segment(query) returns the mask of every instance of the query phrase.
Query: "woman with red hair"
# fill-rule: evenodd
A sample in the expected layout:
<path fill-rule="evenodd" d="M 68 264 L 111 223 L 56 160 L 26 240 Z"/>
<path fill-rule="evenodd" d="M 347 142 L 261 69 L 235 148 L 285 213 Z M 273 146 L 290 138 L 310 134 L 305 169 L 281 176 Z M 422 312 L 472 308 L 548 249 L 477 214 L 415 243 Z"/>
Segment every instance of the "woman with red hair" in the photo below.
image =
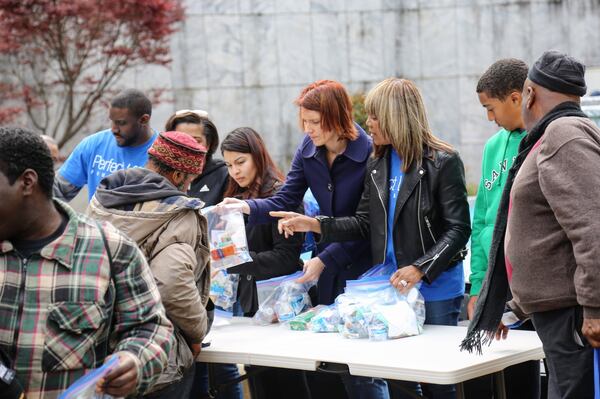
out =
<path fill-rule="evenodd" d="M 319 80 L 304 88 L 295 102 L 299 109 L 299 124 L 306 135 L 297 149 L 284 184 L 278 192 L 271 197 L 240 200 L 227 197 L 222 203 L 239 203 L 244 213 L 249 214 L 249 224 L 273 223 L 273 219 L 269 215 L 270 211 L 294 211 L 301 205 L 304 194 L 310 188 L 319 205 L 321 214 L 333 217 L 354 215 L 361 196 L 367 163 L 372 149 L 371 139 L 352 119 L 352 105 L 348 93 L 339 82 L 328 80 Z M 347 280 L 355 279 L 372 266 L 369 242 L 365 239 L 340 243 L 318 244 L 315 256 L 304 264 L 304 275 L 299 282 L 317 280 L 317 297 L 319 304 L 331 304 L 337 296 L 343 292 Z M 389 398 L 387 383 L 381 379 L 348 376 L 344 378 L 347 393 L 350 398 Z M 312 397 L 338 397 L 330 392 L 315 392 L 332 386 L 332 382 L 310 382 Z"/>

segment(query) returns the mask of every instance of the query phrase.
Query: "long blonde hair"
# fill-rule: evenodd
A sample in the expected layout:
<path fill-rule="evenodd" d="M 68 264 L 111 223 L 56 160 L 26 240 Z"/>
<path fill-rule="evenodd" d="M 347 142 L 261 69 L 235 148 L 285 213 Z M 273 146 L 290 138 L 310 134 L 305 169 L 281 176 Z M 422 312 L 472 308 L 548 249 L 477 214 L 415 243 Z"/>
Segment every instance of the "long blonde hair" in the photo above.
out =
<path fill-rule="evenodd" d="M 396 150 L 403 161 L 403 169 L 405 173 L 414 162 L 420 167 L 424 154 L 425 148 L 452 153 L 454 149 L 451 145 L 434 136 L 431 131 L 422 97 L 419 90 L 412 81 L 398 78 L 388 78 L 375 86 L 368 94 L 365 100 L 365 109 L 368 114 L 377 118 L 382 136 L 391 142 L 392 147 Z M 374 146 L 374 153 L 376 157 L 382 157 L 385 152 L 385 146 Z"/>

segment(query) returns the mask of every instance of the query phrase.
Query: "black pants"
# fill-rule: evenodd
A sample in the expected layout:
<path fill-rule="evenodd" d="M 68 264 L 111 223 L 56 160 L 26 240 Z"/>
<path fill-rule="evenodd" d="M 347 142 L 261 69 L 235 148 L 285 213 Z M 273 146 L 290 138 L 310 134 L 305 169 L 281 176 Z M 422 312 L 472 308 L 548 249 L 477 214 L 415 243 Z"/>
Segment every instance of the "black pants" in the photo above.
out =
<path fill-rule="evenodd" d="M 312 399 L 347 399 L 348 397 L 343 382 L 339 375 L 323 373 L 316 371 L 307 371 L 306 376 Z"/>
<path fill-rule="evenodd" d="M 581 332 L 583 320 L 583 309 L 579 306 L 532 314 L 532 321 L 542 342 L 548 368 L 548 399 L 594 399 L 593 350 Z"/>
<path fill-rule="evenodd" d="M 540 361 L 529 361 L 509 367 L 504 370 L 504 374 L 506 395 L 508 399 L 539 399 L 541 390 L 540 385 Z M 463 383 L 463 385 L 466 399 L 472 399 L 493 398 L 494 394 L 493 375 L 486 375 Z M 531 321 L 528 321 L 521 326 L 517 330 L 535 331 Z"/>
<path fill-rule="evenodd" d="M 194 373 L 195 366 L 195 362 L 191 368 L 187 369 L 184 374 L 181 380 L 175 383 L 169 385 L 157 391 L 148 394 L 143 396 L 143 399 L 180 399 L 189 397 L 192 386 L 194 379 L 195 371 Z"/>
<path fill-rule="evenodd" d="M 255 366 L 244 366 L 247 373 L 257 370 L 263 371 L 248 378 L 249 388 L 251 393 L 252 399 L 276 399 L 280 398 L 293 399 L 311 399 L 305 371 L 289 369 Z"/>

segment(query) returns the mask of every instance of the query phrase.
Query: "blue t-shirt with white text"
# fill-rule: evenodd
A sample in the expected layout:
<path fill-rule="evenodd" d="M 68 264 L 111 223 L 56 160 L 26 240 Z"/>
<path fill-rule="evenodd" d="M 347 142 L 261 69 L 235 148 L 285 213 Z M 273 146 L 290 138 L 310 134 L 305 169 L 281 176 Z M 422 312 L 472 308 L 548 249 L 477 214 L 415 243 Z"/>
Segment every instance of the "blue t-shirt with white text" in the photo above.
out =
<path fill-rule="evenodd" d="M 155 133 L 146 143 L 136 146 L 130 146 L 122 147 L 118 146 L 111 130 L 107 129 L 87 137 L 77 145 L 69 157 L 59 170 L 58 173 L 71 184 L 77 187 L 82 187 L 87 184 L 89 201 L 93 196 L 97 187 L 102 179 L 118 170 L 136 167 L 144 167 L 148 159 L 147 152 L 159 134 Z"/>
<path fill-rule="evenodd" d="M 402 168 L 402 160 L 396 150 L 392 149 L 391 152 L 391 158 L 389 176 L 390 176 L 389 185 L 389 197 L 388 210 L 386 255 L 385 263 L 397 266 L 396 256 L 394 250 L 393 234 L 394 228 L 394 217 L 398 195 L 404 175 Z"/>
<path fill-rule="evenodd" d="M 430 284 L 423 282 L 419 289 L 426 302 L 449 300 L 464 294 L 464 288 L 465 284 L 464 279 L 463 265 L 460 261 L 458 264 L 442 273 Z M 394 251 L 393 235 L 394 225 L 394 217 L 396 206 L 398 196 L 404 175 L 402 171 L 402 160 L 396 151 L 392 149 L 391 153 L 389 189 L 388 218 L 387 223 L 388 227 L 387 231 L 388 233 L 386 238 L 387 242 L 385 263 L 397 266 L 397 262 Z"/>

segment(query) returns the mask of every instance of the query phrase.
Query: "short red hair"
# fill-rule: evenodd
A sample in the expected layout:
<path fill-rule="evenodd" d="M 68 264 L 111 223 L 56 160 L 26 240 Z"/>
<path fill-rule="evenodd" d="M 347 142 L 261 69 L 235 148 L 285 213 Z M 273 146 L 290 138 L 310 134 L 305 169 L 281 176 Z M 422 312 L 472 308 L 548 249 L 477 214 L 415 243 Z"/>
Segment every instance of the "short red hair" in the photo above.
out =
<path fill-rule="evenodd" d="M 321 115 L 321 129 L 337 133 L 340 139 L 344 139 L 355 140 L 358 136 L 358 132 L 354 125 L 352 117 L 352 102 L 347 92 L 341 83 L 330 80 L 319 80 L 305 87 L 297 98 L 294 103 L 298 106 L 313 111 L 318 111 Z M 303 131 L 305 129 L 300 118 L 300 126 Z"/>

